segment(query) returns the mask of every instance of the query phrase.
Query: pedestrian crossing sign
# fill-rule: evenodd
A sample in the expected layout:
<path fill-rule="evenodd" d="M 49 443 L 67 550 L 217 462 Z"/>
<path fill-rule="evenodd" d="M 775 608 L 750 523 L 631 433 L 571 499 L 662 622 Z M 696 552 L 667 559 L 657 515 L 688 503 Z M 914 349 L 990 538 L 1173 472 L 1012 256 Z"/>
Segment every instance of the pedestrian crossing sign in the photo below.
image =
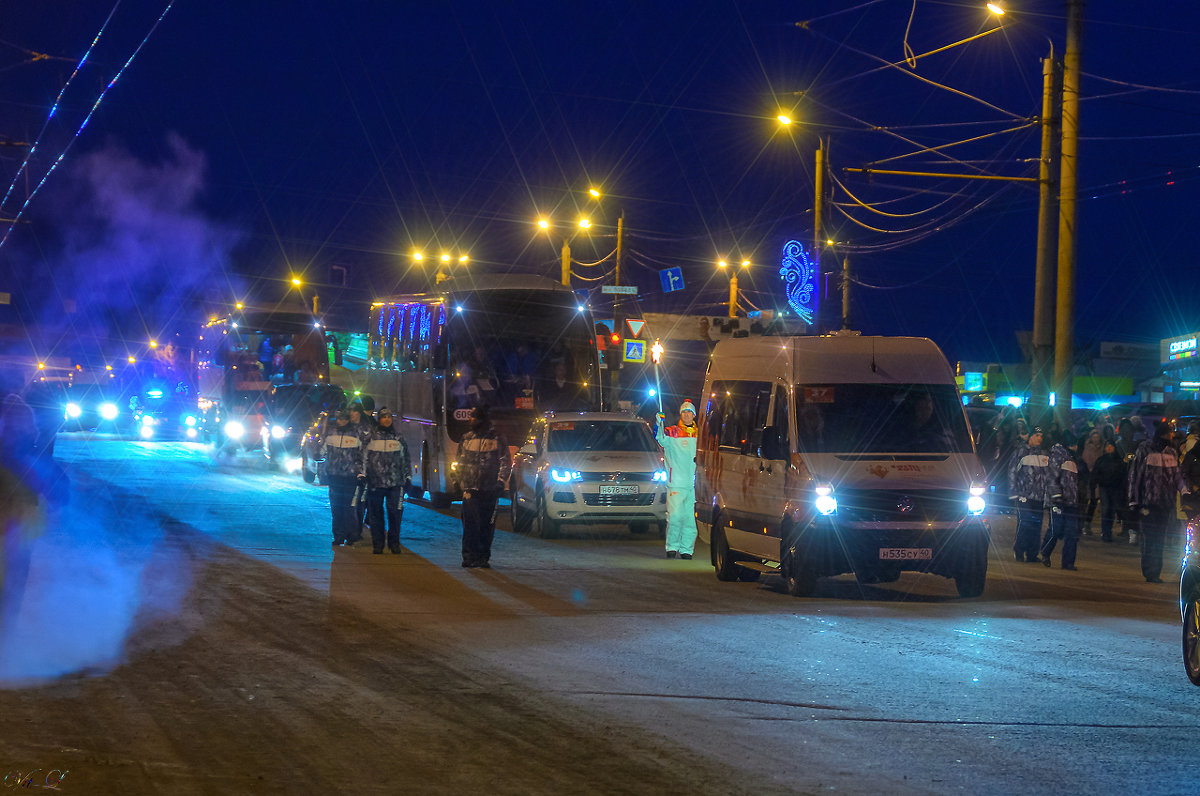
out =
<path fill-rule="evenodd" d="M 645 345 L 645 341 L 625 339 L 625 346 L 623 354 L 623 361 L 630 362 L 644 363 L 646 358 Z"/>

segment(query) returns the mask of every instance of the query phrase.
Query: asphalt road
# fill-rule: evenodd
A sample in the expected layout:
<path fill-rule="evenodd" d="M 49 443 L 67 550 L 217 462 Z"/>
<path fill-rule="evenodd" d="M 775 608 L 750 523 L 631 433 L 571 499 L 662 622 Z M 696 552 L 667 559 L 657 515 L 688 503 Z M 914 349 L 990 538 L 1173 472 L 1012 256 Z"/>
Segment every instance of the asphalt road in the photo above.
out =
<path fill-rule="evenodd" d="M 819 793 L 1195 793 L 1194 742 L 1200 693 L 1181 672 L 1174 563 L 1168 563 L 1164 585 L 1143 583 L 1134 547 L 1083 539 L 1076 573 L 1011 560 L 1012 520 L 995 516 L 988 585 L 982 599 L 960 600 L 949 580 L 907 573 L 895 584 L 859 587 L 849 576 L 824 581 L 811 600 L 785 596 L 776 577 L 733 584 L 716 582 L 704 546 L 692 562 L 664 559 L 661 542 L 614 528 L 568 530 L 564 539 L 544 540 L 511 534 L 502 519 L 490 571 L 460 569 L 457 514 L 408 503 L 400 555 L 372 555 L 369 546 L 331 549 L 324 490 L 267 470 L 254 456 L 216 464 L 197 446 L 62 436 L 56 452 L 73 480 L 72 503 L 24 545 L 29 561 L 17 614 L 0 631 L 0 768 L 67 793 Z"/>

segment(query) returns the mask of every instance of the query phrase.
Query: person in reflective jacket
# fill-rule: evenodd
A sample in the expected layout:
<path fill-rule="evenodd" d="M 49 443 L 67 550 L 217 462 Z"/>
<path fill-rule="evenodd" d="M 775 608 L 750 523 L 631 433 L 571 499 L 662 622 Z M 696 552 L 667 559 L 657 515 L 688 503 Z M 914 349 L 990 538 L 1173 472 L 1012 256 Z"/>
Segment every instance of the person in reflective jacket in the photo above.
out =
<path fill-rule="evenodd" d="M 480 404 L 471 410 L 471 429 L 465 433 L 459 446 L 457 462 L 457 480 L 463 494 L 462 515 L 463 532 L 462 547 L 462 567 L 490 568 L 490 557 L 494 533 L 496 508 L 499 495 L 504 491 L 511 471 L 512 463 L 506 440 L 491 423 L 488 407 Z"/>
<path fill-rule="evenodd" d="M 327 427 L 322 443 L 322 451 L 326 464 L 326 480 L 328 481 L 334 545 L 353 545 L 361 533 L 361 526 L 356 519 L 356 508 L 353 504 L 358 479 L 364 478 L 361 439 L 355 427 L 350 424 L 350 414 L 347 409 L 337 410 L 334 424 Z"/>
<path fill-rule="evenodd" d="M 1153 439 L 1143 441 L 1137 448 L 1128 477 L 1128 502 L 1131 511 L 1139 517 L 1138 526 L 1141 548 L 1141 569 L 1147 583 L 1161 583 L 1164 538 L 1175 518 L 1176 498 L 1181 493 L 1188 493 L 1174 448 L 1169 444 L 1173 430 L 1169 422 L 1161 421 L 1156 424 Z"/>
<path fill-rule="evenodd" d="M 1013 550 L 1017 561 L 1037 562 L 1044 509 L 1049 501 L 1050 491 L 1049 457 L 1042 447 L 1044 434 L 1040 427 L 1035 427 L 1030 433 L 1026 444 L 1014 450 L 1010 466 L 1010 480 L 1011 498 L 1016 502 L 1017 516 L 1016 537 Z"/>
<path fill-rule="evenodd" d="M 680 407 L 678 424 L 668 427 L 664 425 L 665 418 L 660 413 L 657 417 L 656 438 L 664 452 L 669 472 L 667 506 L 666 558 L 692 559 L 696 537 L 696 528 L 694 512 L 695 500 L 695 480 L 697 440 L 696 411 L 694 404 L 689 400 L 685 400 Z"/>
<path fill-rule="evenodd" d="M 368 436 L 365 459 L 368 493 L 368 520 L 375 554 L 382 553 L 385 543 L 393 554 L 401 553 L 399 531 L 402 519 L 404 493 L 411 481 L 411 466 L 407 444 L 396 431 L 392 413 L 385 407 L 378 412 L 378 424 Z"/>
<path fill-rule="evenodd" d="M 1078 502 L 1078 465 L 1062 442 L 1061 438 L 1055 440 L 1048 453 L 1048 466 L 1050 487 L 1051 515 L 1041 549 L 1042 563 L 1047 567 L 1051 567 L 1051 556 L 1059 539 L 1063 539 L 1061 569 L 1074 571 L 1079 531 L 1077 516 Z"/>

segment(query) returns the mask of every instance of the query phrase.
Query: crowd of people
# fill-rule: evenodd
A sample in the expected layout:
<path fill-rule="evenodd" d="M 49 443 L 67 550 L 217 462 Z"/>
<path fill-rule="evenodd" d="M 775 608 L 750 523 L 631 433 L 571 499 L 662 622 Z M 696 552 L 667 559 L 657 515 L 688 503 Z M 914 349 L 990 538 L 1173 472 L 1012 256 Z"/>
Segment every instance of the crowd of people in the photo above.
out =
<path fill-rule="evenodd" d="M 1053 566 L 1052 556 L 1061 541 L 1060 568 L 1073 571 L 1079 537 L 1095 535 L 1094 522 L 1099 513 L 1099 535 L 1102 542 L 1126 541 L 1140 545 L 1142 575 L 1149 583 L 1161 583 L 1164 543 L 1200 510 L 1200 421 L 1192 421 L 1184 434 L 1171 421 L 1159 420 L 1149 429 L 1138 416 L 1122 417 L 1115 427 L 1110 423 L 1099 424 L 1078 435 L 1051 423 L 1047 428 L 1032 426 L 1021 416 L 1004 416 L 981 442 L 979 450 L 997 501 L 1011 500 L 1018 519 L 1013 551 L 1017 560 Z"/>

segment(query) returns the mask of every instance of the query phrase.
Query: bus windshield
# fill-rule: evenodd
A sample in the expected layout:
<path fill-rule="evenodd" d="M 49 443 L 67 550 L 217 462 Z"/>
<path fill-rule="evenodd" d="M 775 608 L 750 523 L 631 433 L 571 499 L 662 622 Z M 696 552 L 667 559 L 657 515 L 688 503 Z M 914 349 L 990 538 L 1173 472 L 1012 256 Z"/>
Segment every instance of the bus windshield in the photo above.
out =
<path fill-rule="evenodd" d="M 573 296 L 559 292 L 500 290 L 479 292 L 448 300 L 445 331 L 447 400 L 449 410 L 462 410 L 483 404 L 496 409 L 525 410 L 533 412 L 594 409 L 596 388 L 594 333 L 585 314 L 579 311 Z"/>
<path fill-rule="evenodd" d="M 971 441 L 958 394 L 953 385 L 899 384 L 845 384 L 801 385 L 796 387 L 797 427 L 800 451 L 817 453 L 972 453 Z"/>

